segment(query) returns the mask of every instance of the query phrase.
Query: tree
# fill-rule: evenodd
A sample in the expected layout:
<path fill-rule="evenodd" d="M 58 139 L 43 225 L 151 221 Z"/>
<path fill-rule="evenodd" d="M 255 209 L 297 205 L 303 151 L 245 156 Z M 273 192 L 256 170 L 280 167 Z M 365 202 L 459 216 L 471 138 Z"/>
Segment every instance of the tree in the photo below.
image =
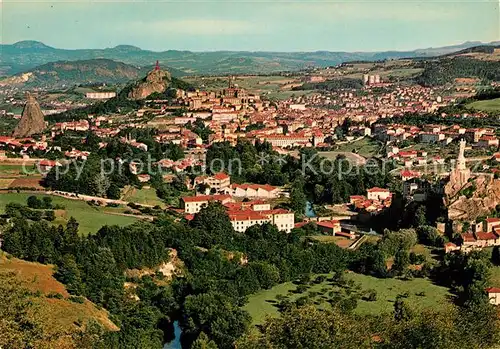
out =
<path fill-rule="evenodd" d="M 407 269 L 410 263 L 409 253 L 408 250 L 402 249 L 400 249 L 396 254 L 395 256 L 394 263 L 392 267 L 392 270 L 399 274 L 403 274 Z"/>
<path fill-rule="evenodd" d="M 29 208 L 38 209 L 42 207 L 42 202 L 35 196 L 29 196 L 27 200 L 27 205 Z"/>
<path fill-rule="evenodd" d="M 42 208 L 46 209 L 50 209 L 53 208 L 52 203 L 52 197 L 48 196 L 44 196 L 42 199 Z"/>
<path fill-rule="evenodd" d="M 71 294 L 75 294 L 79 295 L 84 292 L 84 286 L 81 279 L 80 271 L 76 262 L 73 255 L 65 254 L 57 266 L 56 271 L 54 275 L 57 280 L 63 283 Z"/>
<path fill-rule="evenodd" d="M 187 335 L 195 338 L 203 331 L 221 348 L 232 348 L 234 343 L 239 337 L 245 333 L 250 323 L 250 316 L 237 305 L 232 302 L 230 298 L 222 294 L 212 293 L 205 293 L 197 295 L 191 295 L 187 297 L 184 303 L 184 309 L 186 320 L 182 323 L 183 329 Z"/>
<path fill-rule="evenodd" d="M 394 304 L 394 319 L 397 321 L 405 321 L 409 320 L 412 316 L 412 313 L 410 309 L 406 303 L 401 295 L 398 295 Z"/>
<path fill-rule="evenodd" d="M 492 257 L 491 258 L 493 264 L 497 266 L 499 266 L 500 264 L 500 247 L 498 246 L 494 246 L 492 253 Z"/>
<path fill-rule="evenodd" d="M 220 203 L 216 202 L 210 202 L 207 206 L 201 209 L 195 216 L 191 222 L 191 226 L 199 229 L 204 232 L 201 243 L 203 247 L 210 247 L 215 244 L 222 242 L 230 243 L 234 232 L 233 228 L 226 211 Z"/>
<path fill-rule="evenodd" d="M 361 321 L 356 321 L 353 317 L 342 313 L 337 309 L 319 311 L 315 306 L 308 306 L 293 308 L 283 313 L 281 317 L 267 320 L 261 328 L 261 334 L 250 334 L 240 339 L 237 344 L 238 349 L 254 349 L 261 348 L 276 349 L 287 348 L 320 349 L 343 348 L 347 349 L 370 348 L 370 335 L 366 325 Z"/>
<path fill-rule="evenodd" d="M 106 196 L 111 199 L 120 199 L 121 195 L 121 193 L 120 189 L 115 183 L 111 183 L 108 189 L 107 190 Z"/>
<path fill-rule="evenodd" d="M 427 224 L 426 212 L 426 208 L 424 205 L 420 205 L 415 212 L 414 225 L 417 228 L 423 226 Z"/>
<path fill-rule="evenodd" d="M 304 183 L 302 179 L 298 178 L 293 183 L 291 188 L 290 199 L 290 207 L 295 213 L 300 215 L 304 214 L 307 200 L 304 191 Z"/>
<path fill-rule="evenodd" d="M 420 243 L 431 246 L 439 247 L 443 246 L 443 245 L 445 241 L 443 237 L 441 235 L 436 228 L 426 225 L 425 225 L 417 227 L 417 232 Z"/>
<path fill-rule="evenodd" d="M 191 348 L 192 349 L 218 349 L 218 348 L 214 341 L 210 340 L 207 335 L 203 332 L 201 332 L 196 340 L 193 344 Z"/>

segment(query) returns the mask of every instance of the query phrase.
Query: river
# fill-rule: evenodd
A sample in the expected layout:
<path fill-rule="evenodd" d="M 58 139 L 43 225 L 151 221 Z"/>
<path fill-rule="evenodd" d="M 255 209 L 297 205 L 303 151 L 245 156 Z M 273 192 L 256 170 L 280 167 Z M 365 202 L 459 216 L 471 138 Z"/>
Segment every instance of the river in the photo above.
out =
<path fill-rule="evenodd" d="M 305 215 L 310 218 L 316 217 L 316 215 L 313 209 L 313 206 L 311 202 L 307 201 L 306 204 L 305 211 Z"/>
<path fill-rule="evenodd" d="M 178 323 L 178 321 L 174 321 L 173 325 L 174 331 L 174 335 L 173 339 L 168 342 L 164 343 L 163 349 L 182 349 L 181 342 L 180 343 L 181 333 L 181 329 Z"/>

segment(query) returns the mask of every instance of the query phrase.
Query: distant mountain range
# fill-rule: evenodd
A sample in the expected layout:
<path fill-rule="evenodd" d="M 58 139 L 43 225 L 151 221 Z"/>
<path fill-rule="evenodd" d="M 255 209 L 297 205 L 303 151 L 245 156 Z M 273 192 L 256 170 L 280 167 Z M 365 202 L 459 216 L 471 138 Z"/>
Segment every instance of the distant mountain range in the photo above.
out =
<path fill-rule="evenodd" d="M 122 84 L 143 78 L 152 67 L 140 67 L 108 59 L 99 58 L 97 59 L 71 61 L 59 61 L 47 63 L 28 70 L 0 80 L 0 86 L 16 86 L 22 88 L 31 88 L 35 87 L 51 89 L 67 87 L 83 84 Z M 175 69 L 166 68 L 176 76 L 183 73 Z"/>
<path fill-rule="evenodd" d="M 10 77 L 0 80 L 0 86 L 11 85 L 26 87 L 28 88 L 33 87 L 56 88 L 72 86 L 76 84 L 90 84 L 95 83 L 118 84 L 124 83 L 131 80 L 137 80 L 147 73 L 144 69 L 138 68 L 134 66 L 108 59 L 92 59 L 90 60 L 68 61 L 60 61 L 47 63 L 21 73 L 16 74 Z"/>
<path fill-rule="evenodd" d="M 435 48 L 429 48 L 410 51 L 362 52 L 333 52 L 327 51 L 305 52 L 255 52 L 233 51 L 197 52 L 172 50 L 157 52 L 141 49 L 134 46 L 124 45 L 103 49 L 83 49 L 71 50 L 54 48 L 37 41 L 22 41 L 9 45 L 0 45 L 1 54 L 0 61 L 0 76 L 8 76 L 27 71 L 50 62 L 103 59 L 116 60 L 137 67 L 149 67 L 148 71 L 158 59 L 162 66 L 167 66 L 174 76 L 193 74 L 238 74 L 269 73 L 302 69 L 313 66 L 331 66 L 350 61 L 374 61 L 378 60 L 421 57 L 431 57 L 446 54 L 481 45 L 500 45 L 500 41 L 487 44 L 479 42 L 466 42 L 460 45 Z"/>

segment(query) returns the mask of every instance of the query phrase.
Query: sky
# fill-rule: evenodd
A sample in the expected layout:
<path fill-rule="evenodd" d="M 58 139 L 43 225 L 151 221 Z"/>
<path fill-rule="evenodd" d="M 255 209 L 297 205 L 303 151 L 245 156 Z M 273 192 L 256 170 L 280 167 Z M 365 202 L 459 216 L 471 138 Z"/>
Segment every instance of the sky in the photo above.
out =
<path fill-rule="evenodd" d="M 500 0 L 417 0 L 402 0 L 384 1 L 368 0 L 318 1 L 298 0 L 250 1 L 228 0 L 197 1 L 139 0 L 70 0 L 42 1 L 0 0 L 2 21 L 0 37 L 1 43 L 8 44 L 23 40 L 36 40 L 57 48 L 104 48 L 125 44 L 156 51 L 172 49 L 198 51 L 232 50 L 249 51 L 369 51 L 402 50 L 444 46 L 471 41 L 487 42 L 500 40 Z"/>

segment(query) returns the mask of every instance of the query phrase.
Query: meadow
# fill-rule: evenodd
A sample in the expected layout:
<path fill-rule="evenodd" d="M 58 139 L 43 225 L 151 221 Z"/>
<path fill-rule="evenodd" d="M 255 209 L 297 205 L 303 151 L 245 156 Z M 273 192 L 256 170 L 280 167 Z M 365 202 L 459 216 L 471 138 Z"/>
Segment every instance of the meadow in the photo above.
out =
<path fill-rule="evenodd" d="M 53 266 L 19 260 L 2 253 L 0 256 L 0 273 L 14 273 L 16 279 L 23 286 L 33 293 L 30 298 L 36 305 L 43 316 L 52 325 L 49 327 L 55 331 L 62 329 L 70 330 L 78 323 L 85 323 L 91 320 L 96 320 L 108 330 L 116 331 L 118 328 L 109 318 L 106 310 L 97 308 L 92 302 L 85 299 L 82 303 L 77 303 L 69 299 L 70 295 L 63 284 L 56 280 L 53 276 Z"/>
<path fill-rule="evenodd" d="M 140 189 L 133 187 L 129 186 L 124 189 L 123 193 L 122 200 L 139 204 L 151 205 L 154 206 L 158 205 L 159 206 L 164 207 L 165 205 L 161 199 L 156 195 L 156 189 L 149 187 L 144 187 Z"/>
<path fill-rule="evenodd" d="M 467 107 L 486 112 L 500 112 L 500 98 L 496 98 L 496 99 L 477 101 L 471 103 L 467 105 Z"/>
<path fill-rule="evenodd" d="M 64 206 L 64 210 L 55 210 L 56 218 L 53 224 L 64 224 L 68 221 L 70 217 L 74 217 L 78 221 L 80 234 L 85 235 L 92 234 L 98 231 L 103 225 L 115 225 L 124 226 L 136 222 L 138 218 L 127 216 L 123 216 L 124 208 L 98 207 L 92 206 L 84 201 L 68 199 L 57 196 L 51 196 L 53 201 L 53 205 L 59 205 Z M 28 193 L 0 193 L 0 212 L 4 211 L 6 204 L 12 202 L 26 205 L 26 201 L 29 196 L 34 195 L 40 198 L 48 195 L 43 195 Z"/>
<path fill-rule="evenodd" d="M 329 308 L 331 299 L 341 293 L 349 295 L 355 293 L 360 295 L 355 312 L 361 315 L 374 315 L 393 312 L 393 303 L 398 295 L 404 295 L 409 306 L 414 310 L 433 309 L 445 309 L 449 304 L 451 295 L 446 288 L 433 284 L 429 279 L 418 278 L 407 280 L 402 280 L 393 278 L 381 279 L 365 275 L 348 272 L 344 275 L 349 286 L 339 287 L 331 279 L 331 275 L 324 275 L 324 280 L 318 283 L 314 282 L 317 275 L 313 275 L 306 291 L 298 292 L 296 283 L 290 282 L 282 283 L 270 289 L 261 291 L 250 296 L 247 304 L 243 308 L 251 314 L 253 325 L 262 324 L 267 316 L 273 317 L 278 316 L 279 312 L 276 306 L 280 297 L 287 296 L 290 301 L 294 301 L 304 296 L 308 296 L 319 308 Z M 375 291 L 376 299 L 370 301 L 362 297 L 371 290 Z"/>

